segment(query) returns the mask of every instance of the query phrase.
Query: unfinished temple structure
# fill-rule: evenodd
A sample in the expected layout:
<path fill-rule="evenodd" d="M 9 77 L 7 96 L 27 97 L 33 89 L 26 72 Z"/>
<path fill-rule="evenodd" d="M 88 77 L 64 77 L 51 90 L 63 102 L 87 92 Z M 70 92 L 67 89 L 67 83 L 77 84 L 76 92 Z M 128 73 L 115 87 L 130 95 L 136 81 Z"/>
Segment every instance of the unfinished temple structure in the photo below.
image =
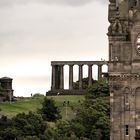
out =
<path fill-rule="evenodd" d="M 111 118 L 111 127 L 110 140 L 134 140 L 136 135 L 140 128 L 140 0 L 110 0 L 109 9 L 109 15 L 108 17 L 110 24 L 108 31 L 109 45 L 109 80 L 110 92 Z"/>
<path fill-rule="evenodd" d="M 48 92 L 47 95 L 55 95 L 59 93 L 59 94 L 64 95 L 80 95 L 84 93 L 85 93 L 85 89 L 83 89 L 83 85 L 82 81 L 83 77 L 83 66 L 86 65 L 88 66 L 88 86 L 90 86 L 92 85 L 92 81 L 93 77 L 92 75 L 93 71 L 92 66 L 95 65 L 98 67 L 98 81 L 101 77 L 105 76 L 106 73 L 103 73 L 102 68 L 103 65 L 108 65 L 108 63 L 104 61 L 53 61 L 51 62 L 52 70 L 52 76 L 51 91 Z M 69 87 L 68 89 L 64 89 L 64 66 L 67 65 L 69 66 Z M 73 84 L 74 81 L 73 80 L 74 75 L 73 72 L 73 67 L 76 65 L 78 65 L 78 75 L 79 87 L 78 89 L 74 89 Z"/>

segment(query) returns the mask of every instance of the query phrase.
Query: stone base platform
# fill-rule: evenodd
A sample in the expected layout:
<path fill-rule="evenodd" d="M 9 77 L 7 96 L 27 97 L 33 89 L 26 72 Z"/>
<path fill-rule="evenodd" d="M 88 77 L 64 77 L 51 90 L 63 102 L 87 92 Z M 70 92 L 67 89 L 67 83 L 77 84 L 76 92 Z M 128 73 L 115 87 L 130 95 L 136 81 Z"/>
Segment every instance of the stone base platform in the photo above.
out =
<path fill-rule="evenodd" d="M 47 92 L 46 91 L 46 96 L 53 96 L 60 95 L 58 96 L 65 95 L 83 95 L 87 93 L 87 90 L 78 90 L 80 89 L 76 90 L 65 90 L 67 89 L 63 90 L 58 89 L 54 90 L 51 90 Z"/>

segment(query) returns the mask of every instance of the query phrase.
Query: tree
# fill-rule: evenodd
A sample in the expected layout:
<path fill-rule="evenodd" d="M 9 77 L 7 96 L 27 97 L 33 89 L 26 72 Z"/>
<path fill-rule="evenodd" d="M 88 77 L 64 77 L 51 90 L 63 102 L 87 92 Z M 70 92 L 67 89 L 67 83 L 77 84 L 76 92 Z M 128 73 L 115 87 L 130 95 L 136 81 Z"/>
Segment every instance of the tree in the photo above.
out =
<path fill-rule="evenodd" d="M 29 114 L 21 113 L 17 115 L 12 119 L 13 123 L 13 126 L 18 129 L 21 133 L 21 135 L 26 136 L 36 136 L 34 135 L 40 136 L 38 135 L 43 134 L 46 128 L 46 124 L 44 123 L 42 118 L 41 115 L 31 112 L 27 113 Z"/>
<path fill-rule="evenodd" d="M 96 82 L 94 84 L 88 88 L 88 91 L 86 95 L 86 98 L 90 99 L 94 99 L 98 97 L 102 97 L 109 96 L 109 89 L 108 84 L 105 80 L 101 80 Z"/>
<path fill-rule="evenodd" d="M 52 99 L 53 98 L 49 99 L 46 97 L 45 96 L 43 103 L 42 102 L 42 107 L 43 108 L 39 109 L 39 114 L 40 112 L 44 120 L 49 121 L 55 121 L 61 118 L 60 112 L 58 108 L 55 104 L 54 100 Z"/>
<path fill-rule="evenodd" d="M 55 128 L 50 127 L 48 128 L 47 128 L 44 134 L 45 138 L 47 139 L 45 140 L 57 140 L 58 136 L 56 131 Z"/>
<path fill-rule="evenodd" d="M 59 120 L 58 122 L 57 120 L 55 132 L 55 136 L 58 136 L 53 138 L 55 139 L 53 140 L 90 140 L 87 138 L 82 136 L 86 135 L 84 134 L 85 132 L 85 127 L 81 124 L 76 122 L 76 123 L 72 121 L 68 121 L 64 120 L 66 121 L 63 120 Z"/>
<path fill-rule="evenodd" d="M 41 115 L 31 112 L 27 113 L 29 114 L 22 113 L 18 114 L 13 118 L 9 121 L 4 122 L 6 123 L 1 123 L 3 126 L 0 127 L 0 138 L 2 138 L 4 140 L 14 140 L 16 139 L 23 140 L 23 138 L 30 137 L 28 138 L 33 137 L 38 137 L 39 139 L 40 135 L 43 135 L 44 133 L 46 128 L 46 124 L 44 123 L 42 118 Z M 10 125 L 7 125 L 8 124 Z"/>
<path fill-rule="evenodd" d="M 9 127 L 5 129 L 0 132 L 0 137 L 4 140 L 15 140 L 15 138 L 19 135 L 18 130 L 13 127 Z"/>
<path fill-rule="evenodd" d="M 39 140 L 41 139 L 36 136 L 27 136 L 25 137 L 24 137 L 18 140 Z"/>
<path fill-rule="evenodd" d="M 83 126 L 84 125 L 78 122 L 74 123 L 76 122 L 71 122 L 71 131 L 75 133 L 74 134 L 79 138 L 82 136 L 85 136 L 85 131 L 86 133 L 85 127 Z"/>
<path fill-rule="evenodd" d="M 0 119 L 0 130 L 3 130 L 9 126 L 13 125 L 12 124 L 12 120 L 8 118 L 7 117 L 7 116 L 2 115 Z"/>
<path fill-rule="evenodd" d="M 101 97 L 93 100 L 89 99 L 91 100 L 86 99 L 82 105 L 77 111 L 76 117 L 73 121 L 76 125 L 76 123 L 80 123 L 84 128 L 85 132 L 83 133 L 85 137 L 92 139 L 92 137 L 99 137 L 96 139 L 103 140 L 108 140 L 109 138 L 109 121 L 110 123 L 109 115 L 110 105 L 109 107 L 109 102 L 105 97 Z"/>
<path fill-rule="evenodd" d="M 71 129 L 71 123 L 68 121 L 61 120 L 57 122 L 56 125 L 57 129 L 56 130 L 59 137 L 70 136 L 72 132 Z"/>
<path fill-rule="evenodd" d="M 83 87 L 81 88 L 86 89 L 88 88 L 88 81 L 89 81 L 88 77 L 84 78 L 82 80 L 82 85 Z M 79 89 L 79 80 L 75 82 L 73 82 L 73 88 L 75 89 Z M 96 83 L 97 81 L 92 79 L 92 84 Z"/>
<path fill-rule="evenodd" d="M 87 138 L 91 139 L 102 140 L 107 140 L 109 139 L 109 135 L 110 125 L 109 127 L 110 121 L 110 112 L 109 95 L 109 91 L 107 83 L 103 81 L 100 81 L 95 83 L 90 87 L 88 88 L 88 92 L 85 96 L 85 100 L 82 104 L 77 110 L 76 118 L 72 120 L 72 121 L 74 125 L 73 129 L 75 129 L 75 133 L 77 137 L 80 135 Z"/>

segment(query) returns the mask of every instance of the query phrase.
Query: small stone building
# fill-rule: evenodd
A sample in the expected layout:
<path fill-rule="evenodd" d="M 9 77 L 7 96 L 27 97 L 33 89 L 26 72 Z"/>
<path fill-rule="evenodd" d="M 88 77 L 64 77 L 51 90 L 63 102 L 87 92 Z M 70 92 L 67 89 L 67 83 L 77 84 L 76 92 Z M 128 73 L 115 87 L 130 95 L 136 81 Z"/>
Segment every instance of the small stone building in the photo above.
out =
<path fill-rule="evenodd" d="M 4 77 L 0 78 L 0 101 L 11 100 L 13 99 L 13 95 L 12 82 L 13 79 L 12 79 L 8 77 Z"/>

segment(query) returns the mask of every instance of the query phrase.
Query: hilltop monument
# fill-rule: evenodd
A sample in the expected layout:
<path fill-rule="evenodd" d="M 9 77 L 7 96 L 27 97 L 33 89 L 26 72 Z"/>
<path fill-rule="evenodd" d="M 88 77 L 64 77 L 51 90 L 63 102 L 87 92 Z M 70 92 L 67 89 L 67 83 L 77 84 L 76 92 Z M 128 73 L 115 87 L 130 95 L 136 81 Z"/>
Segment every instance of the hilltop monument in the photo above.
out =
<path fill-rule="evenodd" d="M 83 89 L 83 80 L 82 82 L 83 76 L 83 66 L 86 65 L 88 66 L 88 86 L 91 86 L 92 84 L 92 80 L 93 76 L 92 73 L 94 72 L 92 68 L 93 65 L 96 65 L 98 68 L 98 80 L 103 76 L 107 74 L 103 72 L 102 71 L 102 66 L 107 65 L 107 62 L 105 61 L 53 61 L 51 62 L 52 70 L 52 77 L 51 90 L 46 93 L 46 95 L 57 95 L 59 93 L 61 95 L 83 95 L 86 91 L 87 90 Z M 69 66 L 69 76 L 68 74 L 69 80 L 69 88 L 67 89 L 64 88 L 64 66 L 67 65 Z M 78 77 L 79 85 L 78 89 L 74 89 L 73 85 L 74 79 L 73 81 L 74 74 L 73 67 L 76 65 L 78 65 Z"/>
<path fill-rule="evenodd" d="M 111 119 L 111 127 L 110 140 L 135 140 L 135 131 L 140 129 L 140 0 L 110 0 L 108 20 L 109 20 L 110 24 L 108 31 L 109 45 L 109 83 L 110 89 Z"/>
<path fill-rule="evenodd" d="M 12 82 L 13 79 L 8 77 L 3 77 L 1 78 L 0 79 L 0 101 L 12 100 L 13 99 L 13 95 Z"/>

